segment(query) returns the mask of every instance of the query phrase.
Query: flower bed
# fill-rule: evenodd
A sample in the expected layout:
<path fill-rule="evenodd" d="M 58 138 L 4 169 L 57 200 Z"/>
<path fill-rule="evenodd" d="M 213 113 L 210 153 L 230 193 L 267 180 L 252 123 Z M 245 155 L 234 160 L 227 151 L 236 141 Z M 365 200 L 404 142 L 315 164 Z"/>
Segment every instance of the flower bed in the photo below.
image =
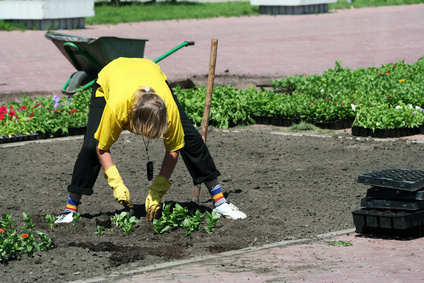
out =
<path fill-rule="evenodd" d="M 424 124 L 424 115 L 422 107 L 424 106 L 424 57 L 410 65 L 400 61 L 395 64 L 384 65 L 379 68 L 361 68 L 352 70 L 341 66 L 341 62 L 336 62 L 335 67 L 326 71 L 320 75 L 297 75 L 274 81 L 272 90 L 258 89 L 239 90 L 231 86 L 214 86 L 209 124 L 220 128 L 256 123 L 289 126 L 303 121 L 311 123 L 323 128 L 336 129 L 348 128 L 352 126 L 367 129 L 367 135 L 376 136 L 380 130 L 407 129 L 415 129 L 415 131 L 402 131 L 406 133 L 417 133 L 416 129 Z M 0 141 L 20 139 L 12 135 L 37 133 L 41 136 L 69 135 L 74 132 L 70 129 L 86 127 L 90 92 L 79 92 L 69 99 L 49 98 L 34 98 L 22 97 L 22 102 L 5 103 L 0 109 Z M 206 88 L 200 85 L 192 89 L 182 89 L 177 86 L 174 90 L 182 106 L 195 125 L 200 125 L 202 121 Z M 387 132 L 381 137 L 389 137 L 394 134 Z"/>
<path fill-rule="evenodd" d="M 26 96 L 22 96 L 20 102 L 10 102 L 0 106 L 0 142 L 14 142 L 16 141 L 54 137 L 68 135 L 80 134 L 85 131 L 84 129 L 87 123 L 88 118 L 89 102 L 90 95 L 88 91 L 83 92 L 79 92 L 71 98 L 48 97 L 30 98 Z"/>

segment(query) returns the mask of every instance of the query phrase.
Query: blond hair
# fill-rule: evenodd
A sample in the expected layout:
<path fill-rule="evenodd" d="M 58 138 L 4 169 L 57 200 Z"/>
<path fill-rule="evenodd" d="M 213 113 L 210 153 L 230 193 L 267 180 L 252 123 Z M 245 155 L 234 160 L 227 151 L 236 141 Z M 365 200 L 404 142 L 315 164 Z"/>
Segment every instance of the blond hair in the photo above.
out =
<path fill-rule="evenodd" d="M 135 109 L 132 113 L 131 126 L 135 133 L 154 139 L 156 138 L 160 138 L 168 131 L 167 114 L 167 110 L 163 100 L 155 91 L 152 87 L 147 86 L 143 86 L 134 93 Z"/>

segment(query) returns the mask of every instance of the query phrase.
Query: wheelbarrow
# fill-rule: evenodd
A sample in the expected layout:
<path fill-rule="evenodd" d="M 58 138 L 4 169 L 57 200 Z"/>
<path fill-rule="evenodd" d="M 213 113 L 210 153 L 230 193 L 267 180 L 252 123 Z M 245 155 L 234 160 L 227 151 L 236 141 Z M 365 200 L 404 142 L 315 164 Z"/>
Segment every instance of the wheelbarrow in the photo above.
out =
<path fill-rule="evenodd" d="M 52 41 L 59 50 L 75 68 L 77 71 L 71 75 L 62 88 L 62 93 L 68 95 L 73 95 L 80 86 L 84 90 L 90 88 L 94 83 L 98 73 L 110 62 L 120 57 L 139 58 L 143 58 L 144 54 L 145 45 L 148 39 L 137 39 L 114 37 L 111 36 L 90 38 L 75 36 L 54 32 L 48 32 L 44 34 L 46 38 Z M 183 47 L 196 44 L 192 41 L 185 41 L 171 50 L 162 55 L 153 61 L 157 63 L 177 51 Z"/>

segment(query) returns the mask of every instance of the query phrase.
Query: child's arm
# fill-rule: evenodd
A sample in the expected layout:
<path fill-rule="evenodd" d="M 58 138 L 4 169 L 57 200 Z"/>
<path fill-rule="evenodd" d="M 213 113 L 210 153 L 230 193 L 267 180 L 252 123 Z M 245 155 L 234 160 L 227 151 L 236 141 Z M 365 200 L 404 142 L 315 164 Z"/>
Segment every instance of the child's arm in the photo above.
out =
<path fill-rule="evenodd" d="M 164 156 L 159 175 L 160 175 L 164 177 L 169 180 L 176 166 L 178 159 L 179 155 L 179 151 L 176 151 L 172 152 L 166 152 L 165 156 Z"/>
<path fill-rule="evenodd" d="M 120 204 L 129 209 L 133 209 L 133 206 L 130 200 L 130 194 L 128 188 L 124 184 L 122 179 L 116 167 L 113 163 L 111 154 L 109 150 L 101 150 L 96 146 L 97 155 L 98 153 L 99 160 L 104 170 L 104 175 L 109 185 L 113 190 L 113 194 L 115 198 Z"/>

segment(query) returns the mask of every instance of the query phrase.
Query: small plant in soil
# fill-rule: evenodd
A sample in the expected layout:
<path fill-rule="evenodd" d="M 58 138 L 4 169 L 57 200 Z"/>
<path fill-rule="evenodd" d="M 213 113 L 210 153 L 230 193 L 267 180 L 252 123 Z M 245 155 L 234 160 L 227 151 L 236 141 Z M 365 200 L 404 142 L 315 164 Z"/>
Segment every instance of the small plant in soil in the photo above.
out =
<path fill-rule="evenodd" d="M 80 214 L 78 213 L 77 213 L 73 215 L 73 220 L 72 225 L 77 228 L 81 222 L 82 218 Z"/>
<path fill-rule="evenodd" d="M 197 231 L 200 230 L 201 223 L 202 223 L 204 219 L 204 215 L 200 213 L 199 209 L 198 211 L 197 209 L 193 217 L 186 217 L 182 223 L 182 226 L 186 229 L 185 234 L 185 236 L 189 236 L 193 231 Z"/>
<path fill-rule="evenodd" d="M 97 230 L 98 231 L 94 232 L 95 235 L 102 236 L 104 235 L 105 229 L 104 227 L 97 225 Z"/>
<path fill-rule="evenodd" d="M 134 226 L 140 221 L 134 216 L 132 216 L 128 215 L 128 213 L 124 211 L 119 214 L 115 214 L 115 216 L 111 218 L 112 223 L 116 224 L 114 225 L 120 227 L 121 227 L 126 234 L 131 234 L 129 233 L 133 232 Z"/>
<path fill-rule="evenodd" d="M 0 221 L 0 262 L 5 263 L 10 260 L 21 259 L 23 255 L 27 254 L 28 256 L 32 257 L 36 251 L 47 250 L 53 247 L 52 240 L 45 233 L 38 231 L 34 231 L 34 226 L 31 217 L 22 212 L 24 222 L 19 230 L 18 225 L 12 220 L 12 216 L 9 212 L 8 214 L 2 214 L 2 218 Z M 34 233 L 38 236 L 39 241 L 35 240 Z"/>
<path fill-rule="evenodd" d="M 46 214 L 45 217 L 46 220 L 49 228 L 51 229 L 49 230 L 53 230 L 55 221 L 55 216 L 51 214 Z"/>
<path fill-rule="evenodd" d="M 159 219 L 153 219 L 153 225 L 154 231 L 159 234 L 163 233 L 170 229 L 171 227 L 176 228 L 181 227 L 185 229 L 185 236 L 189 236 L 193 231 L 199 231 L 202 223 L 206 217 L 207 225 L 205 228 L 205 232 L 210 233 L 214 231 L 216 225 L 219 220 L 219 215 L 213 214 L 212 215 L 207 211 L 204 215 L 198 210 L 190 216 L 188 208 L 184 207 L 177 203 L 176 203 L 174 208 L 171 212 L 171 207 L 172 203 L 166 204 L 168 205 L 163 204 L 162 215 Z"/>
<path fill-rule="evenodd" d="M 218 214 L 214 213 L 211 214 L 210 212 L 206 211 L 205 216 L 207 224 L 207 225 L 208 226 L 204 227 L 206 233 L 211 233 L 214 231 L 217 224 L 220 218 L 220 217 Z"/>

